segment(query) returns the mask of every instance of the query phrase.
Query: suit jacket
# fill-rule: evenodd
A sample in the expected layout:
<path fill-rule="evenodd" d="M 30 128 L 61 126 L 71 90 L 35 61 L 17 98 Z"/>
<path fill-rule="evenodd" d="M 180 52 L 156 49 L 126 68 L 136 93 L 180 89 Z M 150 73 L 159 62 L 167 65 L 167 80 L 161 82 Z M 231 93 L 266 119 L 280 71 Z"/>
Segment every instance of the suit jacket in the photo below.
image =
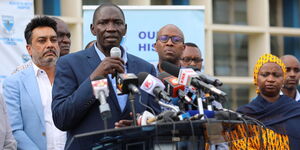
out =
<path fill-rule="evenodd" d="M 23 150 L 45 150 L 47 149 L 45 132 L 46 134 L 43 108 L 42 104 L 38 85 L 37 81 L 35 77 L 33 66 L 31 66 L 21 71 L 16 73 L 9 77 L 4 81 L 3 88 L 4 99 L 5 99 L 7 106 L 9 119 L 11 124 L 13 134 L 17 142 L 18 149 Z"/>
<path fill-rule="evenodd" d="M 0 95 L 0 149 L 3 150 L 15 150 L 17 148 L 17 144 L 12 134 L 11 128 L 9 123 L 7 119 L 8 119 L 7 116 L 6 106 L 2 98 L 2 95 Z"/>
<path fill-rule="evenodd" d="M 95 139 L 83 142 L 81 144 L 74 142 L 70 145 L 70 141 L 73 136 L 77 134 L 90 132 L 104 129 L 103 122 L 100 115 L 99 108 L 99 102 L 94 97 L 90 79 L 89 76 L 101 62 L 101 61 L 95 50 L 94 45 L 91 48 L 67 55 L 59 59 L 57 63 L 56 70 L 55 79 L 52 92 L 53 95 L 52 108 L 54 122 L 57 127 L 62 130 L 67 131 L 67 141 L 66 146 L 73 150 L 74 149 L 90 149 L 85 146 L 90 146 L 100 139 Z M 117 98 L 112 88 L 110 80 L 109 80 L 109 96 L 107 100 L 111 109 L 112 117 L 108 119 L 108 128 L 114 128 L 114 123 L 122 119 L 131 119 L 129 112 L 131 112 L 130 104 L 128 100 L 123 112 L 121 112 Z M 127 53 L 127 72 L 136 74 L 140 72 L 148 72 L 155 76 L 156 72 L 154 66 L 143 60 Z M 141 99 L 143 103 L 153 108 L 156 112 L 160 112 L 160 106 L 154 101 L 152 96 L 142 91 Z M 137 95 L 135 101 L 136 112 L 142 113 L 146 108 L 140 104 Z"/>

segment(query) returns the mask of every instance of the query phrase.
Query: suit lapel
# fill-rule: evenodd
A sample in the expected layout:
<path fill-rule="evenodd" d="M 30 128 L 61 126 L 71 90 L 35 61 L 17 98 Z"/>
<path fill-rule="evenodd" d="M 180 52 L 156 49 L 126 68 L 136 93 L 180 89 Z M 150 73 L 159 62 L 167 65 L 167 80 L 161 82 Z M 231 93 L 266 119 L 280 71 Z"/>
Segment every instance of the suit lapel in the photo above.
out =
<path fill-rule="evenodd" d="M 91 69 L 91 72 L 93 72 L 101 62 L 101 61 L 93 45 L 91 48 L 90 46 L 90 48 L 86 50 L 87 58 L 89 64 Z M 109 98 L 110 98 L 112 102 L 115 107 L 116 109 L 117 107 L 117 111 L 121 112 L 121 110 L 115 93 L 114 92 L 113 87 L 112 89 L 112 84 L 108 77 L 107 78 L 109 85 Z"/>
<path fill-rule="evenodd" d="M 22 81 L 24 86 L 26 90 L 26 91 L 30 97 L 30 101 L 32 102 L 37 113 L 40 119 L 42 125 L 45 127 L 45 121 L 44 116 L 43 107 L 42 103 L 39 89 L 37 81 L 35 75 L 33 67 L 31 65 L 31 67 L 25 70 L 24 69 L 23 75 L 23 79 Z"/>

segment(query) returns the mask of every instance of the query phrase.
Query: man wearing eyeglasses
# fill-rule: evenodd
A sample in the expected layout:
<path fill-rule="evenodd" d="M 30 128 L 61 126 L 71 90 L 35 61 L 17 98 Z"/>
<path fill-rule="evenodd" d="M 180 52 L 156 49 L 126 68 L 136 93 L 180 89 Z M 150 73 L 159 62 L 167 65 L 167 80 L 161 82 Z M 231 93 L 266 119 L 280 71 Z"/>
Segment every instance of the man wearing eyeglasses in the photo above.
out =
<path fill-rule="evenodd" d="M 180 66 L 180 58 L 184 49 L 185 49 L 184 40 L 184 36 L 182 31 L 176 26 L 172 24 L 169 24 L 164 26 L 158 31 L 157 35 L 157 39 L 155 44 L 154 47 L 159 57 L 159 61 L 157 67 L 157 72 L 163 72 L 163 71 L 160 66 L 160 65 L 163 61 L 167 61 L 178 66 Z"/>
<path fill-rule="evenodd" d="M 185 43 L 185 48 L 181 56 L 180 62 L 183 67 L 191 66 L 195 67 L 201 71 L 203 59 L 202 60 L 202 55 L 200 50 L 196 44 L 192 43 Z"/>

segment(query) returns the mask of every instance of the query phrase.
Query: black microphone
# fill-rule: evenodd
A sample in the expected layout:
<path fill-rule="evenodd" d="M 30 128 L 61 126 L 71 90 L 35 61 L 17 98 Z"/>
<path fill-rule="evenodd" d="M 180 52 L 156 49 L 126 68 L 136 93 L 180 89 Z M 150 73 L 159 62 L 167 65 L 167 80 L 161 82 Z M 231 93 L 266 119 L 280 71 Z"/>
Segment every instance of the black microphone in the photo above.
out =
<path fill-rule="evenodd" d="M 104 121 L 104 128 L 107 129 L 107 119 L 111 117 L 111 111 L 109 105 L 106 100 L 109 94 L 108 83 L 106 78 L 99 76 L 98 76 L 91 82 L 93 90 L 94 95 L 96 99 L 98 99 L 100 103 L 99 108 L 101 116 Z"/>
<path fill-rule="evenodd" d="M 126 94 L 131 93 L 136 94 L 140 94 L 140 92 L 138 88 L 137 89 L 138 83 L 138 79 L 136 75 L 132 73 L 120 73 L 122 74 L 117 74 L 116 83 L 118 91 L 118 95 Z"/>
<path fill-rule="evenodd" d="M 146 72 L 140 72 L 138 75 L 138 83 L 141 89 L 150 94 L 158 98 L 158 99 L 162 99 L 168 102 L 171 102 L 171 99 L 169 95 L 164 91 L 165 87 L 163 83 L 158 79 L 150 74 Z"/>
<path fill-rule="evenodd" d="M 166 61 L 162 61 L 161 65 L 159 66 L 161 66 L 163 70 L 172 75 L 176 77 L 177 77 L 179 76 L 180 68 L 175 65 L 171 63 Z"/>
<path fill-rule="evenodd" d="M 211 84 L 215 86 L 222 86 L 223 84 L 220 80 L 214 77 L 201 72 L 197 67 L 192 66 L 188 66 L 185 68 L 191 68 L 197 73 L 199 78 L 203 81 L 208 84 Z"/>

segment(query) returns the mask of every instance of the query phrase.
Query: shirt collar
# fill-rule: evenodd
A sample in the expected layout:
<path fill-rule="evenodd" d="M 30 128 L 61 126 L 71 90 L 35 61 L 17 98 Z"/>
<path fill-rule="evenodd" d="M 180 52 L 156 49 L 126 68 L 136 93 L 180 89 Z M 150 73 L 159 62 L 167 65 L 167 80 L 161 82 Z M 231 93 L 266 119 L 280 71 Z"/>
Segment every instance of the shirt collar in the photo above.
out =
<path fill-rule="evenodd" d="M 106 56 L 104 55 L 100 49 L 98 49 L 98 48 L 95 43 L 94 45 L 96 52 L 98 55 L 101 61 L 105 59 Z M 125 64 L 127 64 L 127 54 L 125 50 L 123 50 L 125 49 L 120 46 L 120 48 L 122 52 L 123 55 L 122 58 Z"/>
<path fill-rule="evenodd" d="M 300 94 L 298 90 L 296 90 L 296 95 L 295 100 L 299 101 L 300 99 Z"/>
<path fill-rule="evenodd" d="M 36 77 L 42 74 L 42 73 L 46 73 L 45 72 L 44 70 L 39 68 L 35 63 L 32 63 L 34 71 L 34 73 Z"/>
<path fill-rule="evenodd" d="M 298 90 L 296 90 L 296 95 L 295 100 L 298 101 L 300 100 L 300 94 Z M 284 95 L 282 91 L 280 91 L 280 95 Z"/>

